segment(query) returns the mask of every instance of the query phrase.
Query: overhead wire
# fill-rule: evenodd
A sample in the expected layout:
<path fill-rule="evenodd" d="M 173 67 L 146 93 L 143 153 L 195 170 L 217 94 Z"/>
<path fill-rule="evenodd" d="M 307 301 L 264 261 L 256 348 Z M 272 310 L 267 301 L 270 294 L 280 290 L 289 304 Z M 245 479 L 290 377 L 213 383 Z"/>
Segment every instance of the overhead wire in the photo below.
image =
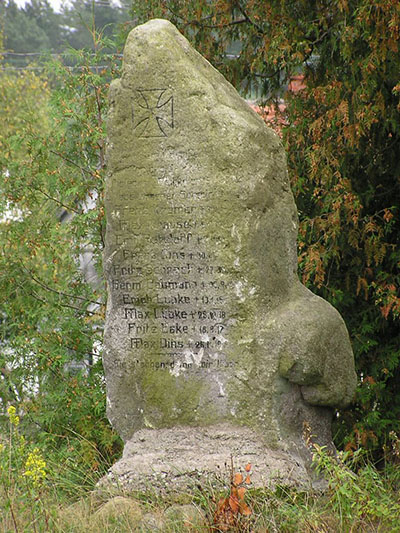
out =
<path fill-rule="evenodd" d="M 31 67 L 27 66 L 23 67 L 10 66 L 4 67 L 0 66 L 0 71 L 4 70 L 23 71 L 29 70 L 32 71 L 41 71 L 45 69 L 45 67 Z M 108 67 L 111 65 L 89 65 L 88 68 L 93 69 L 103 69 Z M 72 71 L 87 68 L 85 65 L 85 67 L 81 66 L 65 66 L 67 69 Z"/>
<path fill-rule="evenodd" d="M 12 58 L 14 57 L 18 58 L 41 57 L 45 58 L 48 57 L 58 58 L 62 57 L 63 53 L 54 53 L 48 54 L 40 52 L 17 52 L 5 51 L 0 53 L 0 57 L 8 57 Z M 11 64 L 2 65 L 0 62 L 0 71 L 10 70 L 19 71 L 27 70 L 34 71 L 41 71 L 45 69 L 45 67 L 40 65 L 30 66 L 29 63 L 25 66 L 9 65 Z M 94 69 L 106 68 L 110 65 L 104 64 L 99 65 L 88 65 L 89 68 Z M 65 65 L 68 69 L 72 70 L 76 70 L 83 69 L 83 66 L 75 65 Z M 116 58 L 121 59 L 124 55 L 120 53 L 110 54 L 113 59 Z M 93 53 L 88 55 L 93 57 L 97 54 Z"/>
<path fill-rule="evenodd" d="M 49 54 L 45 52 L 19 52 L 4 51 L 0 52 L 0 56 L 39 56 L 48 57 L 46 56 L 58 57 L 64 53 L 65 52 L 57 53 L 53 53 Z M 124 55 L 122 54 L 111 54 L 115 57 L 121 57 Z M 91 56 L 95 56 L 97 54 L 93 53 L 92 52 Z"/>

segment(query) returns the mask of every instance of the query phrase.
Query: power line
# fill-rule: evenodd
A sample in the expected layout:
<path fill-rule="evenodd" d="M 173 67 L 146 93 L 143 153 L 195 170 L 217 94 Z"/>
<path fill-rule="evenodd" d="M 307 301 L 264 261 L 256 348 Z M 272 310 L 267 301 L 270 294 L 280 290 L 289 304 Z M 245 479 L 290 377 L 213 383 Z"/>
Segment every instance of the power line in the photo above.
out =
<path fill-rule="evenodd" d="M 0 57 L 21 58 L 26 58 L 35 57 L 44 57 L 62 58 L 63 53 L 58 53 L 44 54 L 40 52 L 15 52 L 8 51 L 0 53 Z M 0 71 L 21 71 L 25 70 L 34 71 L 42 71 L 46 68 L 42 66 L 29 66 L 29 62 L 24 66 L 17 66 L 8 64 L 5 66 L 0 65 Z M 91 70 L 98 69 L 103 69 L 108 67 L 111 65 L 100 64 L 102 65 L 87 65 Z M 70 66 L 64 65 L 67 69 L 76 71 L 77 70 L 87 68 L 86 66 L 74 65 Z M 110 62 L 116 59 L 122 59 L 123 54 L 109 54 L 108 58 Z M 94 57 L 96 53 L 90 53 L 88 57 Z M 107 60 L 107 56 L 104 56 L 102 61 Z"/>
<path fill-rule="evenodd" d="M 4 67 L 0 66 L 0 72 L 5 70 L 22 71 L 30 70 L 31 71 L 41 71 L 45 70 L 45 67 L 28 67 L 30 66 L 20 67 L 10 66 Z M 111 65 L 107 64 L 109 65 L 100 65 L 78 66 L 65 66 L 66 69 L 71 71 L 76 70 L 82 70 L 86 68 L 89 68 L 93 70 L 96 69 L 102 69 L 107 68 Z"/>
<path fill-rule="evenodd" d="M 39 56 L 44 54 L 40 52 L 9 52 L 5 51 L 7 52 L 0 52 L 0 55 L 3 56 Z M 53 54 L 49 54 L 54 57 L 58 55 L 59 54 L 51 53 Z"/>
<path fill-rule="evenodd" d="M 45 52 L 12 52 L 7 51 L 3 52 L 0 52 L 0 56 L 44 56 L 59 57 L 64 53 L 54 53 L 48 54 Z M 123 57 L 123 54 L 110 54 L 114 57 Z M 91 52 L 90 56 L 95 56 L 96 54 Z"/>

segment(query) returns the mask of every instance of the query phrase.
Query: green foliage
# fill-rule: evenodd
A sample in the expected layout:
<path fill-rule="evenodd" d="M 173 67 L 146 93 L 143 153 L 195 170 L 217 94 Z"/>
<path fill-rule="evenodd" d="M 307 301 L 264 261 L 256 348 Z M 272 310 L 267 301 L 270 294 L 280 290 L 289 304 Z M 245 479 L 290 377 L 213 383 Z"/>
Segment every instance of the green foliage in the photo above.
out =
<path fill-rule="evenodd" d="M 104 179 L 104 117 L 109 79 L 117 76 L 118 58 L 104 54 L 104 44 L 93 31 L 94 53 L 75 52 L 74 60 L 79 68 L 77 73 L 59 62 L 48 64 L 48 78 L 57 80 L 58 88 L 50 92 L 44 78 L 29 74 L 2 76 L 0 80 L 5 128 L 0 132 L 1 226 L 0 292 L 2 296 L 0 323 L 1 338 L 0 369 L 1 405 L 3 409 L 11 402 L 19 405 L 24 414 L 22 426 L 25 433 L 34 431 L 37 441 L 70 453 L 94 471 L 99 470 L 120 450 L 120 440 L 112 431 L 106 418 L 104 382 L 100 349 L 105 300 L 104 287 L 99 277 L 104 228 L 104 212 L 102 204 Z"/>
<path fill-rule="evenodd" d="M 13 0 L 9 0 L 6 6 L 1 6 L 2 15 L 4 27 L 5 48 L 18 52 L 35 51 L 42 52 L 50 49 L 51 45 L 50 38 L 37 15 L 39 14 L 35 8 L 38 7 L 39 2 L 36 1 L 32 10 L 33 13 L 30 14 L 23 9 L 19 9 L 17 5 Z M 47 2 L 40 2 L 43 6 L 47 4 Z"/>
<path fill-rule="evenodd" d="M 250 489 L 246 495 L 248 514 L 233 522 L 226 512 L 226 520 L 217 524 L 215 518 L 221 516 L 221 503 L 228 502 L 232 510 L 236 508 L 240 495 L 235 499 L 233 491 L 236 487 L 229 472 L 225 478 L 213 483 L 205 478 L 199 479 L 198 488 L 189 493 L 162 495 L 148 492 L 126 495 L 115 489 L 109 492 L 103 489 L 89 493 L 83 489 L 94 486 L 86 464 L 80 465 L 67 449 L 62 453 L 49 447 L 39 449 L 35 441 L 25 439 L 20 433 L 20 419 L 14 406 L 10 406 L 7 415 L 7 427 L 0 444 L 0 527 L 1 531 L 52 531 L 87 532 L 152 531 L 156 528 L 165 532 L 211 531 L 233 531 L 240 533 L 251 531 L 344 533 L 350 531 L 397 531 L 400 508 L 398 496 L 400 472 L 398 463 L 392 462 L 382 471 L 376 470 L 371 463 L 363 461 L 363 455 L 360 450 L 353 455 L 347 453 L 332 456 L 323 448 L 309 442 L 314 454 L 314 464 L 327 481 L 325 492 L 278 486 L 274 490 Z M 393 452 L 390 459 L 399 461 L 399 439 L 393 434 Z"/>
<path fill-rule="evenodd" d="M 398 517 L 400 513 L 400 503 L 393 498 L 393 493 L 387 479 L 368 460 L 360 467 L 364 451 L 360 449 L 353 454 L 349 452 L 341 453 L 335 457 L 328 453 L 323 447 L 313 444 L 313 462 L 317 472 L 323 475 L 328 483 L 331 509 L 340 517 L 341 530 L 351 530 L 353 522 L 358 521 L 366 527 L 381 525 L 392 530 L 398 526 Z M 353 472 L 356 467 L 358 469 L 357 473 Z"/>
<path fill-rule="evenodd" d="M 36 442 L 23 436 L 21 429 L 20 420 L 15 407 L 11 405 L 7 411 L 7 421 L 0 439 L 0 530 L 5 532 L 12 531 L 16 533 L 27 531 L 37 532 L 46 531 L 116 531 L 112 528 L 108 529 L 106 523 L 102 526 L 93 514 L 93 504 L 89 504 L 86 509 L 80 504 L 71 507 L 74 501 L 88 495 L 88 490 L 92 489 L 98 478 L 98 473 L 91 471 L 84 456 L 79 457 L 73 448 L 83 437 L 71 439 L 69 448 L 59 449 L 52 448 L 49 442 L 39 447 Z M 126 516 L 119 522 L 115 516 L 114 520 L 124 529 L 128 522 Z M 99 494 L 96 506 L 100 506 L 101 500 Z M 84 512 L 91 516 L 87 521 Z M 70 527 L 72 522 L 77 527 Z"/>
<path fill-rule="evenodd" d="M 78 49 L 85 48 L 89 49 L 93 47 L 93 42 L 87 29 L 91 27 L 94 19 L 97 32 L 102 32 L 105 37 L 110 38 L 114 37 L 118 31 L 118 25 L 124 21 L 126 17 L 123 10 L 118 7 L 109 0 L 102 0 L 100 4 L 95 1 L 85 0 L 73 0 L 70 5 L 66 5 L 63 10 L 63 20 L 68 21 L 68 25 L 76 31 L 70 31 L 68 38 L 68 42 L 73 48 Z"/>
<path fill-rule="evenodd" d="M 196 47 L 244 93 L 262 95 L 273 106 L 284 96 L 285 106 L 276 107 L 282 136 L 287 149 L 289 170 L 300 218 L 299 239 L 299 275 L 305 284 L 335 305 L 344 317 L 350 332 L 360 380 L 354 404 L 338 420 L 338 442 L 352 448 L 367 446 L 380 451 L 389 430 L 400 430 L 400 340 L 399 249 L 400 170 L 398 154 L 400 149 L 400 38 L 400 8 L 396 0 L 342 0 L 338 2 L 300 0 L 293 2 L 271 0 L 266 2 L 227 0 L 212 2 L 204 0 L 152 0 L 145 3 L 133 1 L 132 12 L 142 22 L 152 17 L 164 17 L 174 22 Z M 304 89 L 293 91 L 293 75 L 304 75 Z"/>
<path fill-rule="evenodd" d="M 127 9 L 108 0 L 104 0 L 100 2 L 88 0 L 74 0 L 63 5 L 60 13 L 55 12 L 48 0 L 29 0 L 24 7 L 19 7 L 14 0 L 0 2 L 0 32 L 3 31 L 5 55 L 8 70 L 15 68 L 21 68 L 41 59 L 41 55 L 50 53 L 61 53 L 69 47 L 76 49 L 84 48 L 93 50 L 94 44 L 91 35 L 93 27 L 97 32 L 108 38 L 117 37 L 121 24 L 127 20 Z M 68 60 L 73 63 L 73 57 Z M 33 67 L 38 69 L 37 65 Z"/>
<path fill-rule="evenodd" d="M 34 524 L 37 519 L 45 525 L 48 523 L 48 515 L 43 500 L 43 491 L 47 473 L 46 463 L 37 447 L 33 448 L 19 432 L 19 425 L 20 419 L 14 406 L 10 406 L 7 411 L 8 417 L 8 437 L 6 442 L 0 442 L 0 489 L 3 503 L 0 507 L 2 519 L 0 521 L 4 531 L 11 530 L 11 523 L 15 531 L 19 530 L 17 517 L 22 515 L 27 516 L 29 521 Z M 10 524 L 10 529 L 5 527 L 8 520 Z M 49 532 L 48 527 L 44 529 Z"/>
<path fill-rule="evenodd" d="M 254 491 L 251 495 L 250 504 L 257 519 L 256 524 L 259 528 L 263 527 L 268 531 L 281 531 L 294 532 L 298 531 L 330 533 L 356 531 L 397 531 L 400 508 L 398 497 L 400 471 L 397 458 L 395 463 L 388 463 L 385 469 L 379 470 L 367 458 L 364 450 L 359 450 L 353 454 L 346 452 L 333 455 L 323 447 L 309 441 L 310 450 L 313 454 L 313 465 L 321 477 L 319 481 L 321 489 L 316 491 L 296 489 L 292 487 L 279 486 L 273 491 Z M 395 435 L 393 439 L 398 447 L 399 440 Z M 321 485 L 324 479 L 327 486 Z"/>

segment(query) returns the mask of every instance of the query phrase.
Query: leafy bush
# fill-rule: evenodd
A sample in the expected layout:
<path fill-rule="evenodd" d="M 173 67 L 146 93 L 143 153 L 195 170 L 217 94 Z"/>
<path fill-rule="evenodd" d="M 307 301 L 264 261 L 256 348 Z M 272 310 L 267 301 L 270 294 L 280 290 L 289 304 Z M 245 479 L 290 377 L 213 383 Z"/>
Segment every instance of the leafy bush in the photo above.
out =
<path fill-rule="evenodd" d="M 115 76 L 120 62 L 117 56 L 104 53 L 104 47 L 111 44 L 93 32 L 94 52 L 74 51 L 75 68 L 66 67 L 61 61 L 54 61 L 47 66 L 47 74 L 39 77 L 32 74 L 10 75 L 0 78 L 1 93 L 6 105 L 1 111 L 6 117 L 4 130 L 0 131 L 1 227 L 0 292 L 2 299 L 0 326 L 2 334 L 0 360 L 1 411 L 10 403 L 19 404 L 24 431 L 45 443 L 74 454 L 90 468 L 95 470 L 121 450 L 121 440 L 111 429 L 105 414 L 105 391 L 101 355 L 101 342 L 105 303 L 104 285 L 100 274 L 104 227 L 103 192 L 105 167 L 104 158 L 104 117 L 107 107 L 108 82 Z"/>

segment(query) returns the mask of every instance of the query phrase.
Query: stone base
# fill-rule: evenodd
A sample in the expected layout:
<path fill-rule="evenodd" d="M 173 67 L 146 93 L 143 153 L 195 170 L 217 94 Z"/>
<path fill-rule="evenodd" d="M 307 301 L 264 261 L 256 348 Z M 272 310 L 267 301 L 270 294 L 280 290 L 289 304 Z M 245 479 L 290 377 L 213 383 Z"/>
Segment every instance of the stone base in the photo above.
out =
<path fill-rule="evenodd" d="M 234 472 L 243 472 L 246 465 L 251 462 L 251 480 L 253 488 L 266 488 L 273 489 L 277 485 L 321 488 L 318 480 L 312 479 L 304 460 L 298 456 L 287 451 L 267 449 L 258 434 L 247 427 L 235 427 L 228 424 L 221 424 L 216 426 L 200 427 L 179 427 L 164 429 L 141 429 L 125 445 L 123 456 L 109 471 L 99 484 L 100 488 L 113 487 L 117 486 L 123 490 L 130 492 L 152 492 L 163 493 L 192 490 L 200 485 L 204 488 L 207 484 L 229 486 L 232 468 Z"/>

